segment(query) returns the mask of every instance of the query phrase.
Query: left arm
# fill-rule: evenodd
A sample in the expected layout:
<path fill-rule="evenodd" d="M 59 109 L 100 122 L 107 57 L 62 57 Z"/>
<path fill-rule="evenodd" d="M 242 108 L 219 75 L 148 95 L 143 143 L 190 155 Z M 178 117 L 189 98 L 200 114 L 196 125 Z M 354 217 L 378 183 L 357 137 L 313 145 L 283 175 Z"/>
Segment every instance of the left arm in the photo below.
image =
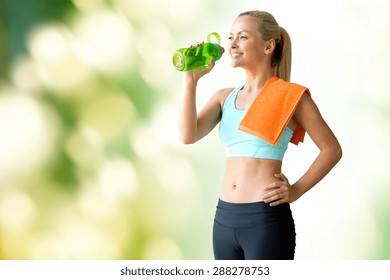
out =
<path fill-rule="evenodd" d="M 263 198 L 266 203 L 271 202 L 270 206 L 275 206 L 286 202 L 290 203 L 294 202 L 323 179 L 342 157 L 342 150 L 337 139 L 327 124 L 322 117 L 315 103 L 308 94 L 304 94 L 300 102 L 294 115 L 294 120 L 300 124 L 307 132 L 320 151 L 317 157 L 306 172 L 296 183 L 291 186 L 286 177 L 282 174 L 275 174 L 275 176 L 282 180 L 272 183 L 265 187 L 267 194 Z"/>

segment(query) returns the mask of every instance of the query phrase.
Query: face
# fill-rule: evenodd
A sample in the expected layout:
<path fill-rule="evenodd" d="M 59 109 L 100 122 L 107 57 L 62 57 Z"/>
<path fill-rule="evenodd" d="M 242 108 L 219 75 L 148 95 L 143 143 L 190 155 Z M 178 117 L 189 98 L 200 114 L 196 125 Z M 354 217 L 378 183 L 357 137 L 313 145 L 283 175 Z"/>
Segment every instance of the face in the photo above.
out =
<path fill-rule="evenodd" d="M 248 16 L 239 16 L 234 22 L 231 28 L 229 37 L 230 43 L 228 48 L 232 59 L 232 67 L 241 67 L 246 68 L 260 63 L 264 63 L 270 58 L 266 56 L 270 54 L 267 50 L 267 43 L 263 40 L 261 35 L 257 28 L 257 23 L 252 17 Z"/>

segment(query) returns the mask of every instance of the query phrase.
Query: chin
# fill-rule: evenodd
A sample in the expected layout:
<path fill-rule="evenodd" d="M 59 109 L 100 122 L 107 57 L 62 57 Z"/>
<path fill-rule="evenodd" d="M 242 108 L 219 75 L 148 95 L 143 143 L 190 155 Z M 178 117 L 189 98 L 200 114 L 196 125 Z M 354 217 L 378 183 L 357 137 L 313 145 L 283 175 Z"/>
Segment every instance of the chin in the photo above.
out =
<path fill-rule="evenodd" d="M 235 68 L 240 67 L 239 63 L 232 61 L 231 64 L 232 67 Z"/>

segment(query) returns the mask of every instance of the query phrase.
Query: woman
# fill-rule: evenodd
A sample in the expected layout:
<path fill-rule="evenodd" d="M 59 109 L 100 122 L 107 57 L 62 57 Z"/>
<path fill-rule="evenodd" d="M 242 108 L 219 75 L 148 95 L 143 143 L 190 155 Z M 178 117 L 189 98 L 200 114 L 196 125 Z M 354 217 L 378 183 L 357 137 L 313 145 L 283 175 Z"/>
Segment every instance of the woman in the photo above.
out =
<path fill-rule="evenodd" d="M 260 11 L 249 11 L 239 15 L 231 27 L 228 50 L 232 59 L 231 66 L 244 68 L 246 75 L 245 85 L 235 88 L 228 88 L 220 90 L 214 94 L 198 114 L 196 107 L 196 90 L 199 79 L 211 71 L 214 66 L 213 60 L 205 71 L 197 72 L 186 72 L 184 94 L 180 115 L 179 129 L 182 141 L 186 144 L 194 143 L 204 137 L 220 122 L 220 134 L 227 151 L 226 168 L 221 188 L 213 229 L 213 246 L 215 259 L 293 259 L 295 251 L 295 227 L 289 204 L 297 200 L 321 180 L 332 169 L 342 156 L 342 151 L 338 141 L 324 120 L 308 92 L 303 94 L 279 141 L 275 146 L 257 137 L 238 130 L 238 126 L 263 87 L 274 76 L 289 82 L 291 67 L 291 48 L 290 39 L 286 31 L 279 26 L 271 14 Z M 318 148 L 320 152 L 305 174 L 291 186 L 288 180 L 281 172 L 283 155 L 294 131 L 301 127 L 306 131 Z M 255 147 L 257 152 L 251 152 Z"/>

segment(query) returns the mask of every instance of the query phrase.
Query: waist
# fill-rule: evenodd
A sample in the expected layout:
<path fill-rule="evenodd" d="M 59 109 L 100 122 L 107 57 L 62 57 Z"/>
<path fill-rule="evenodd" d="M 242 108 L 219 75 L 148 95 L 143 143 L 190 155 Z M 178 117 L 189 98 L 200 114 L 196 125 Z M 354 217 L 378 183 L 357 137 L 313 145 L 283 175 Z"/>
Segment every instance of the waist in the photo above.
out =
<path fill-rule="evenodd" d="M 220 199 L 230 202 L 249 202 L 262 201 L 265 194 L 264 189 L 265 186 L 271 183 L 279 180 L 274 175 L 281 172 L 281 162 L 275 160 L 259 159 L 239 157 L 235 158 L 228 158 L 221 190 Z"/>

